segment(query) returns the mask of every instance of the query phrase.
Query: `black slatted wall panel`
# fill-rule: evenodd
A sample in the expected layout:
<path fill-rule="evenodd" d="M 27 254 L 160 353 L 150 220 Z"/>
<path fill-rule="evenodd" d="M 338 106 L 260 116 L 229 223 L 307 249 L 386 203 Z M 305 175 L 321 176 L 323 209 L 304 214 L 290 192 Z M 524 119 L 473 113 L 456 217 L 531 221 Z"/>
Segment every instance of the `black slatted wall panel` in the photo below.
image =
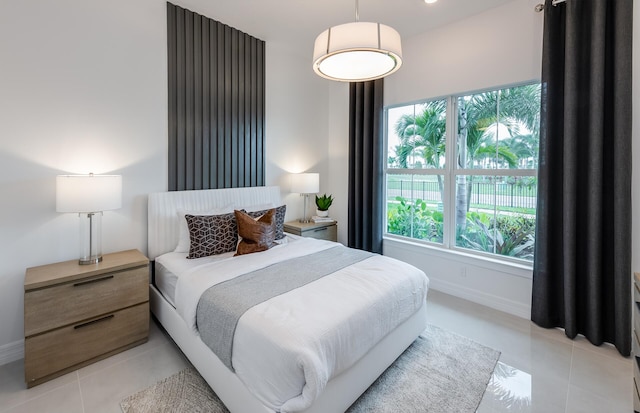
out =
<path fill-rule="evenodd" d="M 262 41 L 221 23 L 167 2 L 168 39 L 169 157 L 168 190 L 183 190 L 259 186 L 264 185 L 265 45 Z"/>

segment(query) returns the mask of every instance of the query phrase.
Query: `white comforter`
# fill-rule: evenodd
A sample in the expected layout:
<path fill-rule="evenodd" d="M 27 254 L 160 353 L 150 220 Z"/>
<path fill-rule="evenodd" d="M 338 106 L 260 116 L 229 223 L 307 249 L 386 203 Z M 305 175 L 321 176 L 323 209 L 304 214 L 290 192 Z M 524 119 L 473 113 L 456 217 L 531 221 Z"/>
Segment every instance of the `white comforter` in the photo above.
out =
<path fill-rule="evenodd" d="M 275 411 L 294 412 L 306 409 L 323 390 L 328 381 L 352 365 L 387 334 L 417 311 L 425 302 L 429 279 L 422 271 L 410 265 L 388 257 L 376 255 L 282 295 L 275 297 L 248 310 L 239 320 L 235 334 L 232 361 L 237 376 L 261 402 Z M 302 238 L 263 252 L 240 256 L 198 266 L 181 275 L 176 286 L 175 302 L 177 310 L 191 328 L 195 329 L 197 305 L 201 294 L 215 284 L 277 262 L 323 250 L 335 246 L 333 242 Z"/>

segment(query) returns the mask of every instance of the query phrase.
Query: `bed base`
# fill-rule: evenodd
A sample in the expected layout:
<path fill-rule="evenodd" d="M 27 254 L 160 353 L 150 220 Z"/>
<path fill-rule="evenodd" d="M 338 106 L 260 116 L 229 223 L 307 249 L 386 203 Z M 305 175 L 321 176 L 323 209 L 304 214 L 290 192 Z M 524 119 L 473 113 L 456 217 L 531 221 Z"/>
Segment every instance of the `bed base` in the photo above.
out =
<path fill-rule="evenodd" d="M 201 340 L 198 335 L 191 331 L 175 309 L 154 286 L 150 284 L 150 299 L 151 311 L 170 335 L 178 346 L 227 407 L 231 413 L 275 413 L 272 409 L 265 406 L 251 394 L 237 376 L 230 371 Z M 384 338 L 353 366 L 328 382 L 327 387 L 311 407 L 303 413 L 335 413 L 344 412 L 417 337 L 426 328 L 426 302 L 418 311 Z"/>
<path fill-rule="evenodd" d="M 280 188 L 274 186 L 264 187 L 219 189 L 215 190 L 177 191 L 149 194 L 148 213 L 148 257 L 152 259 L 175 248 L 179 237 L 179 222 L 177 212 L 178 208 L 185 208 L 191 210 L 207 210 L 215 207 L 234 206 L 246 206 L 267 203 L 277 206 L 281 204 Z M 236 375 L 229 370 L 187 325 L 175 309 L 153 285 L 150 285 L 150 304 L 152 312 L 182 351 L 232 413 L 275 413 L 272 409 L 265 406 L 253 396 Z M 375 380 L 418 336 L 426 327 L 426 302 L 420 310 L 384 338 L 352 367 L 330 381 L 324 391 L 305 413 L 335 413 L 344 412 Z"/>

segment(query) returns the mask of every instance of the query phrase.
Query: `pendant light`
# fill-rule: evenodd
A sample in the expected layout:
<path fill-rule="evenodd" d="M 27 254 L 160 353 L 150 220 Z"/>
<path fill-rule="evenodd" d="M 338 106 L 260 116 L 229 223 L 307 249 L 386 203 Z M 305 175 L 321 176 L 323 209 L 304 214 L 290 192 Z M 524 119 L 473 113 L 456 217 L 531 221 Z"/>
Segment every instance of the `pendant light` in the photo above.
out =
<path fill-rule="evenodd" d="M 331 27 L 320 34 L 315 41 L 313 57 L 313 69 L 320 76 L 332 80 L 350 82 L 375 80 L 396 72 L 402 64 L 401 38 L 396 30 L 384 24 L 368 22 L 359 22 L 358 7 L 358 0 L 355 0 L 355 22 Z"/>

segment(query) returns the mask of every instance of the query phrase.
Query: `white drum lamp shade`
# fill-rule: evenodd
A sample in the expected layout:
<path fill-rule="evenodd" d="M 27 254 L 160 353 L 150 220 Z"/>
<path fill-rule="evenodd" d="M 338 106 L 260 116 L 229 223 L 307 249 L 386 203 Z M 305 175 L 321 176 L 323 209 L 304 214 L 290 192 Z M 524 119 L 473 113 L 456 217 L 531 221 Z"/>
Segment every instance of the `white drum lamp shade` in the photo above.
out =
<path fill-rule="evenodd" d="M 122 195 L 122 176 L 118 175 L 63 175 L 57 176 L 56 185 L 56 212 L 72 212 L 81 213 L 96 212 L 119 209 L 121 207 Z"/>
<path fill-rule="evenodd" d="M 306 223 L 310 222 L 310 219 L 307 215 L 307 205 L 309 194 L 318 193 L 319 191 L 319 173 L 301 173 L 291 175 L 291 192 L 300 194 L 304 197 L 303 218 L 298 220 L 299 222 Z"/>
<path fill-rule="evenodd" d="M 332 80 L 349 82 L 374 80 L 392 74 L 402 66 L 402 58 L 401 37 L 395 29 L 383 24 L 357 21 L 332 27 L 324 31 L 316 38 L 313 56 L 313 70 L 322 77 Z"/>
<path fill-rule="evenodd" d="M 102 211 L 113 210 L 121 207 L 122 199 L 122 177 L 118 175 L 90 175 L 61 175 L 56 177 L 56 211 L 78 213 L 80 218 L 80 255 L 79 264 L 94 264 L 102 261 L 101 236 L 101 223 Z"/>
<path fill-rule="evenodd" d="M 293 174 L 291 184 L 291 192 L 296 193 L 304 194 L 319 193 L 319 173 L 300 173 L 298 174 Z"/>

